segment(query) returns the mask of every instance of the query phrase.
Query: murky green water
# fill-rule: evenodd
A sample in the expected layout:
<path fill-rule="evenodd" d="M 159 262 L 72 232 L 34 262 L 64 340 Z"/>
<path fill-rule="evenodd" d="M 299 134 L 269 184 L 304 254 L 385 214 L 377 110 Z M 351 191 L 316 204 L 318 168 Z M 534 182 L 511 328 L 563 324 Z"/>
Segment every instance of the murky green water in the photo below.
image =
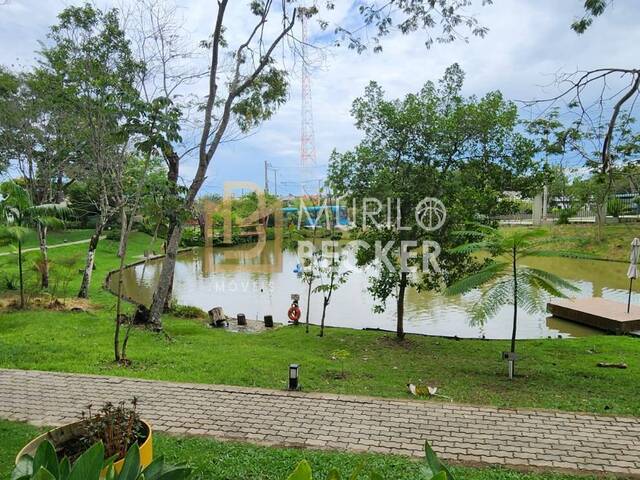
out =
<path fill-rule="evenodd" d="M 267 242 L 266 249 L 256 258 L 248 258 L 242 251 L 252 247 L 232 250 L 240 253 L 240 258 L 229 259 L 229 249 L 217 248 L 204 248 L 181 254 L 177 262 L 173 296 L 180 304 L 193 305 L 207 310 L 220 305 L 229 316 L 243 313 L 249 318 L 261 318 L 266 314 L 272 314 L 276 322 L 286 323 L 291 293 L 300 293 L 304 320 L 306 305 L 306 287 L 294 271 L 299 261 L 295 252 L 282 252 L 282 270 L 269 273 L 262 271 L 265 265 L 278 266 L 278 254 L 272 242 Z M 406 298 L 405 317 L 405 331 L 416 333 L 465 337 L 510 338 L 512 311 L 511 307 L 506 307 L 482 326 L 471 325 L 466 311 L 478 297 L 477 292 L 455 298 L 409 290 Z M 626 276 L 627 264 L 620 263 L 551 258 L 537 258 L 526 261 L 530 266 L 548 270 L 574 283 L 580 290 L 576 297 L 596 296 L 626 302 L 628 283 Z M 335 292 L 329 309 L 326 324 L 334 326 L 395 330 L 395 304 L 390 302 L 385 313 L 377 314 L 372 311 L 374 303 L 367 291 L 368 271 L 359 268 L 349 267 L 352 271 L 346 283 Z M 602 333 L 579 325 L 549 317 L 544 313 L 531 315 L 520 311 L 518 338 L 545 338 L 549 336 L 582 336 Z M 149 304 L 160 270 L 160 261 L 152 261 L 129 269 L 125 273 L 125 294 L 139 302 Z M 310 316 L 311 323 L 319 323 L 321 310 L 321 294 L 312 294 Z M 640 294 L 634 294 L 631 300 L 640 304 Z M 239 265 L 245 271 L 234 271 Z"/>

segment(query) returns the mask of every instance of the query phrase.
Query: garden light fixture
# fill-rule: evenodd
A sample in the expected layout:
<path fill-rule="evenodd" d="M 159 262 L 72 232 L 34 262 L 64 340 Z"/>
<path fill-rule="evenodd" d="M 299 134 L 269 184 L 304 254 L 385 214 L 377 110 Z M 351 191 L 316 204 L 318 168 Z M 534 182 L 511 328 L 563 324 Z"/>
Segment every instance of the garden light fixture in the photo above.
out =
<path fill-rule="evenodd" d="M 289 364 L 289 390 L 295 391 L 299 389 L 299 364 Z"/>

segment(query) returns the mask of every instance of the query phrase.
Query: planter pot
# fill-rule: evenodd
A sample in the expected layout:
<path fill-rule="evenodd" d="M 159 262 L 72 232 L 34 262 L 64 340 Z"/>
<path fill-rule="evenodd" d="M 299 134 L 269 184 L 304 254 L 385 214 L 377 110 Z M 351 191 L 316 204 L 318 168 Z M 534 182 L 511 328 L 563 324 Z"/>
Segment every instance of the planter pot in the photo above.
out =
<path fill-rule="evenodd" d="M 76 436 L 79 429 L 87 420 L 62 426 L 54 429 L 35 438 L 20 450 L 15 460 L 16 465 L 21 457 L 26 454 L 34 456 L 39 445 L 46 440 L 51 440 L 54 445 L 64 442 Z M 143 469 L 153 461 L 153 445 L 152 428 L 148 422 L 141 420 L 148 433 L 145 441 L 139 446 L 140 454 L 140 464 Z M 124 458 L 114 462 L 115 471 L 119 472 L 122 468 L 124 463 Z M 104 469 L 101 473 L 101 478 L 105 477 L 107 472 Z"/>

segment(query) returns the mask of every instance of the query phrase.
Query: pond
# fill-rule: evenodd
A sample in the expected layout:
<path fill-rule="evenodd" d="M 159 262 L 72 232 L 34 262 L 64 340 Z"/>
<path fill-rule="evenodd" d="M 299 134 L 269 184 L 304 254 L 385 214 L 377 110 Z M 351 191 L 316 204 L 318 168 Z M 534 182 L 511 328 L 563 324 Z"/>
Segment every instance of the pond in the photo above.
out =
<path fill-rule="evenodd" d="M 195 306 L 207 310 L 220 305 L 228 316 L 243 313 L 249 318 L 262 319 L 265 314 L 272 314 L 275 322 L 286 323 L 291 293 L 300 293 L 304 320 L 306 305 L 306 286 L 294 271 L 299 261 L 295 251 L 282 251 L 282 270 L 274 273 L 227 271 L 235 264 L 274 264 L 278 256 L 274 242 L 268 242 L 258 260 L 228 259 L 230 250 L 237 252 L 253 246 L 228 248 L 202 248 L 180 254 L 177 262 L 173 295 L 177 303 Z M 480 295 L 476 292 L 460 297 L 445 297 L 439 294 L 410 289 L 407 293 L 405 308 L 405 331 L 409 333 L 476 338 L 502 339 L 511 337 L 512 307 L 505 307 L 493 318 L 481 325 L 471 325 L 467 310 Z M 526 261 L 529 266 L 548 270 L 574 283 L 580 290 L 575 297 L 601 297 L 626 302 L 628 283 L 625 263 L 553 258 L 533 258 Z M 326 325 L 361 329 L 366 328 L 395 330 L 395 303 L 390 301 L 384 313 L 373 313 L 374 302 L 367 289 L 370 270 L 351 266 L 347 282 L 334 293 L 327 315 Z M 603 333 L 592 329 L 551 317 L 544 313 L 531 314 L 521 311 L 519 315 L 518 338 L 535 338 L 583 336 Z M 125 271 L 124 294 L 140 303 L 149 304 L 160 272 L 161 260 L 152 260 L 144 264 L 134 266 Z M 318 293 L 311 296 L 310 322 L 320 323 L 322 296 Z M 631 300 L 635 303 L 640 302 L 640 295 L 635 293 Z M 117 275 L 113 275 L 112 282 L 117 282 Z"/>

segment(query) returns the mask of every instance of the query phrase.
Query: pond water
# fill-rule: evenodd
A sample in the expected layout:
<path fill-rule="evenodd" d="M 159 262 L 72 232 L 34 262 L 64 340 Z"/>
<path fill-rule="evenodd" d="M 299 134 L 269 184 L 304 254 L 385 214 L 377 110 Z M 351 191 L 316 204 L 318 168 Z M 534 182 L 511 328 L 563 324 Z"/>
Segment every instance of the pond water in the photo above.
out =
<path fill-rule="evenodd" d="M 177 303 L 196 306 L 207 310 L 220 305 L 228 316 L 243 313 L 249 318 L 261 319 L 266 314 L 272 314 L 275 322 L 286 323 L 291 293 L 301 294 L 302 321 L 306 311 L 306 286 L 294 271 L 299 260 L 295 251 L 282 251 L 282 270 L 274 273 L 239 271 L 228 271 L 238 265 L 275 264 L 278 257 L 274 242 L 269 241 L 258 259 L 229 259 L 229 251 L 240 252 L 252 247 L 217 248 L 202 248 L 180 254 L 177 262 L 173 294 Z M 405 331 L 409 333 L 477 338 L 484 336 L 491 339 L 510 338 L 513 307 L 506 306 L 494 317 L 482 325 L 471 325 L 467 310 L 480 295 L 476 292 L 460 297 L 445 297 L 438 294 L 410 289 L 407 293 L 405 305 Z M 530 266 L 548 270 L 574 283 L 580 290 L 574 297 L 601 297 L 626 302 L 628 283 L 625 263 L 552 258 L 533 258 L 526 261 Z M 384 313 L 373 313 L 374 302 L 367 291 L 369 270 L 349 266 L 351 273 L 346 283 L 335 292 L 328 310 L 326 324 L 332 326 L 395 330 L 395 303 L 390 301 Z M 544 313 L 530 314 L 520 311 L 518 338 L 545 338 L 549 336 L 583 336 L 603 333 L 595 330 L 548 316 Z M 129 268 L 125 273 L 124 294 L 140 303 L 149 304 L 160 272 L 161 260 L 154 260 Z M 310 322 L 320 322 L 322 297 L 319 293 L 311 296 Z M 634 294 L 631 300 L 640 304 L 640 294 Z M 113 275 L 112 282 L 117 282 L 117 275 Z"/>

